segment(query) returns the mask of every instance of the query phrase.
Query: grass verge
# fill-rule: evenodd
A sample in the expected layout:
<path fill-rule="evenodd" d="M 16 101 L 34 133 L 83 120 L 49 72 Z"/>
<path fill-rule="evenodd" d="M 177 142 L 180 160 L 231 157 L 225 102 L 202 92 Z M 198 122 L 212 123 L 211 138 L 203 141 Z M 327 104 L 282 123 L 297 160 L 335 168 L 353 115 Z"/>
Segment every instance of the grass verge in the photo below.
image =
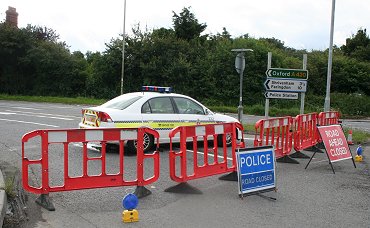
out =
<path fill-rule="evenodd" d="M 7 195 L 7 197 L 12 198 L 16 197 L 16 192 L 14 191 L 15 187 L 14 179 L 16 178 L 13 177 L 11 178 L 7 178 L 5 181 L 5 189 L 4 189 Z"/>
<path fill-rule="evenodd" d="M 96 99 L 81 97 L 73 98 L 63 97 L 59 97 L 39 96 L 16 96 L 10 95 L 0 94 L 0 100 L 22 101 L 37 102 L 53 103 L 74 104 L 84 104 L 95 105 L 99 105 L 107 101 L 108 100 L 100 99 Z"/>
<path fill-rule="evenodd" d="M 363 131 L 355 129 L 356 130 L 352 130 L 352 140 L 354 144 L 361 144 L 370 143 L 370 133 L 368 132 Z M 350 128 L 344 128 L 344 133 L 348 138 L 348 135 Z"/>

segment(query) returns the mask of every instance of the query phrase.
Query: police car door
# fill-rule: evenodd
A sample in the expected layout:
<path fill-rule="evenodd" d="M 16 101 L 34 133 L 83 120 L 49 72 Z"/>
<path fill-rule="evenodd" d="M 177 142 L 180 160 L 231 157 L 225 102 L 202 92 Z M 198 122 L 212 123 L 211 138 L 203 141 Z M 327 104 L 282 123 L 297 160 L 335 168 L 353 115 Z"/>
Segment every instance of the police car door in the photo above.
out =
<path fill-rule="evenodd" d="M 161 97 L 157 97 L 150 99 L 142 106 L 142 110 L 143 122 L 146 126 L 150 127 L 158 131 L 160 135 L 160 139 L 162 143 L 169 143 L 169 132 L 174 128 L 180 125 L 180 120 L 178 114 L 176 114 L 170 97 L 162 96 Z M 173 139 L 177 142 L 179 137 Z"/>
<path fill-rule="evenodd" d="M 215 123 L 214 120 L 213 115 L 206 113 L 206 112 L 205 108 L 196 102 L 190 99 L 183 97 L 173 97 L 174 102 L 176 105 L 177 110 L 178 108 L 179 117 L 181 121 L 183 126 L 199 125 L 204 124 L 208 124 Z"/>

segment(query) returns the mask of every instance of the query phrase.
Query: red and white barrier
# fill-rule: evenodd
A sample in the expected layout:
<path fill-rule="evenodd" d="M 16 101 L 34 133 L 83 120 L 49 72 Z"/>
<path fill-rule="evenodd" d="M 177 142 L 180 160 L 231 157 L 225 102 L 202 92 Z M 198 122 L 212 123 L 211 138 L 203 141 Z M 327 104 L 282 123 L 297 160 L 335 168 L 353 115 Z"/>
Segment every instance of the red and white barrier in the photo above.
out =
<path fill-rule="evenodd" d="M 159 178 L 159 154 L 156 150 L 153 154 L 144 154 L 143 149 L 143 140 L 144 134 L 151 134 L 157 141 L 157 147 L 159 143 L 159 133 L 153 129 L 147 128 L 126 129 L 112 128 L 101 128 L 99 129 L 75 129 L 53 130 L 38 130 L 30 132 L 24 135 L 22 139 L 22 176 L 23 186 L 26 191 L 37 194 L 41 194 L 40 203 L 52 210 L 53 206 L 48 202 L 45 196 L 52 192 L 69 191 L 74 190 L 123 186 L 137 186 L 137 190 L 142 193 L 144 186 L 154 182 Z M 49 146 L 59 144 L 63 150 L 64 171 L 62 185 L 53 185 L 49 177 L 49 172 L 52 168 L 52 164 L 55 163 L 49 155 Z M 128 140 L 137 140 L 137 163 L 136 178 L 131 180 L 125 180 L 124 175 L 125 171 L 124 162 L 124 143 Z M 69 176 L 70 166 L 70 157 L 69 143 L 82 143 L 82 163 L 78 166 L 82 167 L 82 176 Z M 106 147 L 107 143 L 113 141 L 119 143 L 119 171 L 115 174 L 111 174 L 107 173 L 107 168 Z M 26 143 L 33 138 L 41 138 L 41 145 L 39 153 L 40 159 L 29 159 L 26 155 Z M 41 185 L 38 187 L 30 184 L 29 173 L 31 165 L 37 165 L 41 166 Z M 91 142 L 101 143 L 102 147 L 100 156 L 89 157 L 87 144 Z M 154 168 L 152 177 L 144 178 L 144 159 L 153 159 L 153 164 Z M 89 165 L 91 161 L 101 161 L 101 171 L 100 175 L 88 175 Z M 150 194 L 148 189 L 145 194 Z"/>
<path fill-rule="evenodd" d="M 238 123 L 225 123 L 223 124 L 215 124 L 192 126 L 184 126 L 175 128 L 169 133 L 170 141 L 170 151 L 169 155 L 170 169 L 170 175 L 171 179 L 177 182 L 182 183 L 195 179 L 221 174 L 224 174 L 236 171 L 236 157 L 235 152 L 237 148 L 245 148 L 243 136 L 239 143 L 237 139 L 237 131 L 243 132 L 243 126 Z M 176 145 L 172 142 L 176 134 L 180 134 L 180 148 L 175 148 Z M 230 137 L 231 135 L 232 139 L 231 152 L 228 152 L 228 149 L 226 145 L 226 137 Z M 198 148 L 198 143 L 203 141 L 203 148 L 201 152 L 201 158 L 198 158 L 198 152 L 200 152 Z M 187 168 L 192 166 L 192 171 Z M 218 142 L 222 139 L 222 143 Z M 217 146 L 221 144 L 221 148 Z M 227 161 L 231 159 L 231 163 Z"/>

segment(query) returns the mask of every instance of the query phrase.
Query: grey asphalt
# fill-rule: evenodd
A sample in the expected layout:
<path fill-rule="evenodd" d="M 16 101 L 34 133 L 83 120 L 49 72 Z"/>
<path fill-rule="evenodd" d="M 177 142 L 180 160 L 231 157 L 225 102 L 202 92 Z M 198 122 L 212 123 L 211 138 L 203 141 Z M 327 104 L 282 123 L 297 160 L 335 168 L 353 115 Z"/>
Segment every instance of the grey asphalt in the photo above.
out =
<path fill-rule="evenodd" d="M 200 190 L 204 194 L 196 195 L 163 192 L 166 188 L 176 184 L 168 177 L 168 157 L 166 152 L 161 153 L 161 176 L 157 183 L 147 186 L 154 194 L 140 200 L 138 209 L 140 222 L 131 224 L 122 224 L 121 217 L 122 209 L 120 201 L 125 193 L 125 188 L 107 188 L 55 193 L 51 194 L 56 207 L 56 212 L 46 211 L 34 203 L 35 195 L 29 193 L 29 201 L 30 213 L 36 213 L 24 227 L 167 227 L 238 227 L 242 226 L 255 227 L 370 227 L 370 178 L 368 160 L 370 153 L 364 146 L 364 162 L 357 164 L 356 170 L 350 160 L 334 163 L 335 174 L 333 174 L 325 154 L 317 154 L 307 169 L 303 169 L 308 161 L 300 158 L 300 164 L 277 163 L 277 192 L 265 193 L 278 199 L 273 201 L 256 196 L 251 196 L 241 200 L 237 194 L 237 182 L 221 181 L 215 176 L 189 181 L 189 184 Z M 35 129 L 56 128 L 71 128 L 77 126 L 81 107 L 77 106 L 33 103 L 11 102 L 0 101 L 1 124 L 7 131 L 0 131 L 0 158 L 21 168 L 20 149 L 20 139 L 23 134 Z M 74 120 L 66 121 L 50 118 L 46 119 L 50 113 L 57 114 L 64 118 Z M 255 124 L 257 117 L 245 115 L 247 121 Z M 79 158 L 78 148 L 73 148 L 74 158 Z M 50 174 L 58 174 L 58 169 L 50 170 Z M 109 158 L 114 160 L 117 154 L 109 154 Z M 128 162 L 133 161 L 134 157 L 127 157 Z M 37 123 L 48 124 L 44 126 L 33 125 Z M 311 156 L 312 152 L 304 151 L 304 153 Z M 350 150 L 355 151 L 356 146 L 352 146 Z M 59 154 L 55 153 L 51 155 L 57 158 Z M 10 116 L 11 112 L 19 115 Z M 36 112 L 40 117 L 34 117 Z"/>
<path fill-rule="evenodd" d="M 2 227 L 6 210 L 7 204 L 7 198 L 5 190 L 5 183 L 1 169 L 0 170 L 0 227 Z"/>

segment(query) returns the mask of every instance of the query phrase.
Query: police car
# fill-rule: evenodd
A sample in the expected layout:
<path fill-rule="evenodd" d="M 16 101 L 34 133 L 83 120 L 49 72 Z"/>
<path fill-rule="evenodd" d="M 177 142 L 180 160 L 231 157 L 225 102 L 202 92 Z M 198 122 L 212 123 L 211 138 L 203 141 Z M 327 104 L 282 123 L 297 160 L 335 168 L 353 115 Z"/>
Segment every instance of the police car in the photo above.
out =
<path fill-rule="evenodd" d="M 157 130 L 160 136 L 160 143 L 169 143 L 169 132 L 174 128 L 178 126 L 185 126 L 232 122 L 238 122 L 238 120 L 232 117 L 212 112 L 206 107 L 199 102 L 190 97 L 184 95 L 172 93 L 172 87 L 142 86 L 142 92 L 127 93 L 117 97 L 99 106 L 82 109 L 82 119 L 78 126 L 81 128 L 96 128 L 101 127 L 114 128 L 136 128 L 145 126 Z M 144 151 L 150 150 L 154 144 L 154 138 L 150 135 L 145 134 L 144 139 Z M 130 151 L 136 151 L 136 141 L 128 141 L 127 145 Z M 231 146 L 231 136 L 227 136 L 226 145 Z M 174 142 L 179 141 L 179 138 L 173 138 Z"/>

